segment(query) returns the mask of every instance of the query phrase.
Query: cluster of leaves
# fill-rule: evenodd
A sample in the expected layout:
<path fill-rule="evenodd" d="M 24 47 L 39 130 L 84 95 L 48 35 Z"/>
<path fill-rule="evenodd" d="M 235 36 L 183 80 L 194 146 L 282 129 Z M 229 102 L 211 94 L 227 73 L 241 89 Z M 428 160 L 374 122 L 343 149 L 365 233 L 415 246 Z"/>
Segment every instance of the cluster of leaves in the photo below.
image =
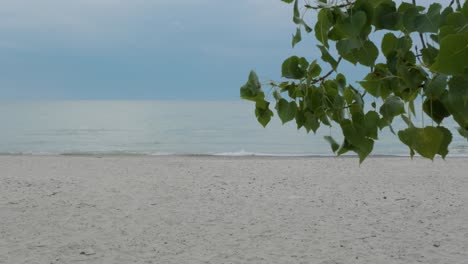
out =
<path fill-rule="evenodd" d="M 330 143 L 333 152 L 339 155 L 352 151 L 358 154 L 361 162 L 371 153 L 380 130 L 388 126 L 410 150 L 411 156 L 417 153 L 432 160 L 437 154 L 444 158 L 448 153 L 448 147 L 452 140 L 452 133 L 440 124 L 445 118 L 452 117 L 460 125 L 458 129 L 461 135 L 468 138 L 468 2 L 453 1 L 445 8 L 436 2 L 427 8 L 416 4 L 403 2 L 398 6 L 393 0 L 359 0 L 330 4 L 323 0 L 319 0 L 314 7 L 307 2 L 301 7 L 301 0 L 281 0 L 293 5 L 293 21 L 298 27 L 292 41 L 293 46 L 302 41 L 302 33 L 313 35 L 318 42 L 317 48 L 321 53 L 320 61 L 293 56 L 285 60 L 282 66 L 283 83 L 270 82 L 278 115 L 283 123 L 295 120 L 298 129 L 305 128 L 307 132 L 316 132 L 321 125 L 329 126 L 339 125 L 345 139 L 340 145 L 330 135 L 324 138 Z M 266 127 L 273 115 L 256 73 L 252 71 L 247 82 L 240 90 L 241 98 L 255 102 L 256 107 L 255 114 L 259 122 Z M 348 83 L 344 75 L 337 70 L 342 60 L 367 68 L 369 72 L 365 78 L 354 86 Z M 422 109 L 437 125 L 417 127 L 412 123 L 412 116 L 416 116 L 415 101 L 419 97 L 423 99 Z M 401 117 L 407 124 L 407 129 L 395 132 L 391 124 L 396 117 Z M 305 20 L 309 10 L 318 12 L 315 27 L 310 27 Z M 385 33 L 378 47 L 370 38 L 377 30 Z M 321 65 L 328 65 L 330 70 L 323 73 Z"/>

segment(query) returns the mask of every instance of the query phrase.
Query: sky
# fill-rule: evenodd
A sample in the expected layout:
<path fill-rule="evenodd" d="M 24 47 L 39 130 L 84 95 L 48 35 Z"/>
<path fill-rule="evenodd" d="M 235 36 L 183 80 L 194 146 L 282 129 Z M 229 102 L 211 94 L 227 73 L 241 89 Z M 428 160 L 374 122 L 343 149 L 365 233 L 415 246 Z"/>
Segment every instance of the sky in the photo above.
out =
<path fill-rule="evenodd" d="M 245 82 L 251 68 L 256 70 L 263 81 L 278 80 L 281 74 L 281 64 L 284 59 L 295 54 L 304 55 L 311 60 L 320 56 L 312 41 L 305 41 L 292 50 L 291 38 L 296 26 L 291 22 L 292 6 L 277 0 L 241 0 L 231 1 L 209 0 L 183 0 L 173 1 L 151 0 L 9 0 L 0 2 L 0 99 L 13 100 L 111 99 L 118 100 L 136 99 L 161 100 L 234 100 L 239 98 L 239 87 Z"/>

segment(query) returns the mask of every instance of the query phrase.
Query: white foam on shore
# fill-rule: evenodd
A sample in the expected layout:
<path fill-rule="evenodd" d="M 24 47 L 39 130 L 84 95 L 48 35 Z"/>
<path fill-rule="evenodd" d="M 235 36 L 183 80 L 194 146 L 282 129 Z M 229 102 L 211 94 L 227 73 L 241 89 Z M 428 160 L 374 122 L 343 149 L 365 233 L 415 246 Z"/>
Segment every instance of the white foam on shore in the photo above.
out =
<path fill-rule="evenodd" d="M 242 149 L 242 150 L 235 152 L 204 153 L 188 153 L 154 152 L 121 151 L 94 151 L 84 152 L 80 151 L 54 152 L 35 151 L 25 152 L 0 152 L 0 156 L 206 156 L 229 157 L 307 157 L 337 157 L 334 153 L 325 154 L 309 153 L 275 153 L 253 152 L 246 151 Z M 404 153 L 374 153 L 369 156 L 372 157 L 408 157 L 411 155 Z M 446 156 L 452 158 L 461 158 L 468 157 L 468 154 L 462 153 L 450 153 Z M 358 155 L 351 152 L 341 155 L 343 157 L 353 157 Z M 421 157 L 417 153 L 414 157 Z"/>

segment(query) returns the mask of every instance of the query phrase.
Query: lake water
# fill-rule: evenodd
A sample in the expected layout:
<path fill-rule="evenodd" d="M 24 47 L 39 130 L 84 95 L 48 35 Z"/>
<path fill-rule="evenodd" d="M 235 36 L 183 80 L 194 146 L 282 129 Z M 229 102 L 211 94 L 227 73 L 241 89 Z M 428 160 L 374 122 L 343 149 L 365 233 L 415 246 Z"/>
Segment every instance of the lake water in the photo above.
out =
<path fill-rule="evenodd" d="M 333 155 L 328 144 L 324 141 L 323 136 L 332 135 L 341 143 L 342 137 L 337 129 L 321 128 L 316 135 L 307 133 L 303 130 L 297 131 L 294 121 L 283 127 L 276 116 L 267 128 L 262 128 L 255 119 L 253 104 L 239 101 L 215 101 L 203 102 L 163 101 L 56 101 L 54 102 L 0 102 L 0 154 L 96 154 L 129 155 L 133 154 L 150 155 L 186 154 L 193 155 L 275 155 L 284 156 L 307 155 Z M 374 155 L 409 155 L 409 150 L 389 130 L 384 130 L 375 146 Z M 453 131 L 454 139 L 450 148 L 450 156 L 468 156 L 468 142 Z M 444 125 L 453 130 L 457 124 L 449 121 Z M 396 126 L 404 127 L 400 121 Z"/>

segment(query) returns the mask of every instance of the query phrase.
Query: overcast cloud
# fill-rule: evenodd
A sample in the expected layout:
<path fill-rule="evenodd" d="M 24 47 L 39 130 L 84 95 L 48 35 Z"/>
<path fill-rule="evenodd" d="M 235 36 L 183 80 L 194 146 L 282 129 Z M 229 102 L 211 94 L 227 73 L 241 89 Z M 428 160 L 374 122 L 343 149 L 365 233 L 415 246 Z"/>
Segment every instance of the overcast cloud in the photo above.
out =
<path fill-rule="evenodd" d="M 251 68 L 256 69 L 264 80 L 279 78 L 281 61 L 292 54 L 299 53 L 314 58 L 318 56 L 317 51 L 312 50 L 313 44 L 310 40 L 300 44 L 295 50 L 291 50 L 291 35 L 295 28 L 291 21 L 292 6 L 277 0 L 241 0 L 231 1 L 209 0 L 180 0 L 176 1 L 142 0 L 5 0 L 0 2 L 0 99 L 234 99 L 238 98 L 238 90 Z M 418 1 L 426 3 L 435 1 Z"/>

